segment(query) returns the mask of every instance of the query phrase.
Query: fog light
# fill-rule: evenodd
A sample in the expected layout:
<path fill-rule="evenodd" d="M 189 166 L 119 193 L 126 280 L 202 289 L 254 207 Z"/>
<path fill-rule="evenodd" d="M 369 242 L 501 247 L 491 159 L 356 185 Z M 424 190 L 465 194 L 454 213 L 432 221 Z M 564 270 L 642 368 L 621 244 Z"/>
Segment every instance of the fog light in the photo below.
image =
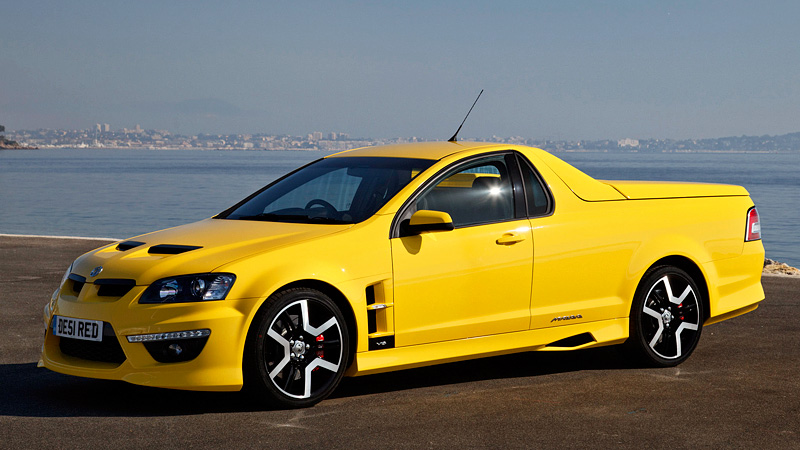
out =
<path fill-rule="evenodd" d="M 210 329 L 200 329 L 196 330 L 192 330 L 173 332 L 148 334 L 126 336 L 128 343 L 146 342 L 163 341 L 176 340 L 191 339 L 208 337 L 210 334 Z"/>
<path fill-rule="evenodd" d="M 167 348 L 168 350 L 172 355 L 176 357 L 180 356 L 181 353 L 183 353 L 183 349 L 180 344 L 170 344 Z"/>
<path fill-rule="evenodd" d="M 145 348 L 155 361 L 162 363 L 173 363 L 190 361 L 196 358 L 202 351 L 210 336 L 210 329 L 198 329 L 196 330 L 190 330 L 174 332 L 136 335 L 126 337 L 129 343 L 139 343 L 143 344 Z"/>

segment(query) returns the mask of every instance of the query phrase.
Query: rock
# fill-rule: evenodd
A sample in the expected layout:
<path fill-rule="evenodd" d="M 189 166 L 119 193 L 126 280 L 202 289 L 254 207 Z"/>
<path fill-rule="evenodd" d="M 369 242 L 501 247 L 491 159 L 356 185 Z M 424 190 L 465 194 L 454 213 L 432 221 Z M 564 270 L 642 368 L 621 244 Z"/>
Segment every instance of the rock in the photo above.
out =
<path fill-rule="evenodd" d="M 15 141 L 8 140 L 1 136 L 0 137 L 0 149 L 17 149 L 15 150 L 24 149 L 39 149 L 34 146 L 29 146 L 20 144 Z"/>
<path fill-rule="evenodd" d="M 796 268 L 780 262 L 765 258 L 763 272 L 770 274 L 796 275 L 800 275 L 800 269 Z"/>

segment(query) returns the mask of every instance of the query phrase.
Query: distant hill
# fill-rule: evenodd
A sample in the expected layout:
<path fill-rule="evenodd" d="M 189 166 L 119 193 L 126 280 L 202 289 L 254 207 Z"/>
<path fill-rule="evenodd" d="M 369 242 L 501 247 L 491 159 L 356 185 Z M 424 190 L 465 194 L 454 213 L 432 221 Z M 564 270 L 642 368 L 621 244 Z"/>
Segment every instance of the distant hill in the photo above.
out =
<path fill-rule="evenodd" d="M 648 140 L 640 141 L 640 146 L 644 145 L 643 148 L 662 149 L 670 148 L 675 149 L 697 150 L 742 151 L 800 151 L 800 131 L 788 134 L 772 136 L 767 135 L 755 136 L 728 137 L 709 139 L 679 140 Z"/>
<path fill-rule="evenodd" d="M 771 135 L 728 137 L 701 139 L 686 139 L 682 140 L 670 139 L 632 139 L 628 138 L 619 140 L 591 140 L 569 141 L 546 140 L 530 139 L 524 140 L 524 144 L 556 151 L 583 150 L 623 151 L 693 151 L 756 152 L 800 152 L 800 132 L 795 132 L 782 135 L 770 136 Z"/>

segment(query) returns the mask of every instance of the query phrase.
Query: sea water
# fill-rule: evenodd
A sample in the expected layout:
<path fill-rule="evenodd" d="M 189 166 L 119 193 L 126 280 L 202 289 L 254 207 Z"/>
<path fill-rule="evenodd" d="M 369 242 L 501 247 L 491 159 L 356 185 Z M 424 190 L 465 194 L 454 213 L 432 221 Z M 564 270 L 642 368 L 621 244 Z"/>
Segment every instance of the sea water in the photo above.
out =
<path fill-rule="evenodd" d="M 188 150 L 174 151 L 111 149 L 54 149 L 38 150 L 0 151 L 0 233 L 124 238 L 206 218 L 219 213 L 269 182 L 298 167 L 328 154 L 321 151 L 210 151 Z M 796 238 L 800 219 L 800 153 L 644 153 L 562 152 L 555 154 L 595 178 L 609 179 L 706 182 L 742 185 L 747 188 L 760 212 L 764 243 L 768 257 L 800 267 L 800 241 Z"/>

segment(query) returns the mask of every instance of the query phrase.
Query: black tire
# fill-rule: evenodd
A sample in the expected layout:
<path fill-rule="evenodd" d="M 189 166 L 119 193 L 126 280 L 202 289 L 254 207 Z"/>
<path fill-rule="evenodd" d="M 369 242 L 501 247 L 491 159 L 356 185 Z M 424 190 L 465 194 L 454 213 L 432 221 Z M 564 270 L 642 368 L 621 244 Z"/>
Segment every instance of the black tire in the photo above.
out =
<path fill-rule="evenodd" d="M 325 294 L 316 290 L 303 288 L 292 288 L 272 295 L 254 320 L 245 350 L 245 382 L 247 387 L 263 396 L 267 402 L 282 407 L 299 408 L 312 406 L 329 396 L 339 383 L 348 365 L 349 339 L 347 325 L 343 315 L 336 304 Z"/>
<path fill-rule="evenodd" d="M 647 272 L 637 289 L 632 305 L 630 317 L 630 335 L 624 346 L 629 354 L 645 365 L 653 367 L 671 367 L 676 366 L 688 358 L 697 346 L 701 334 L 704 317 L 702 293 L 690 275 L 677 267 L 669 266 L 660 266 Z"/>

